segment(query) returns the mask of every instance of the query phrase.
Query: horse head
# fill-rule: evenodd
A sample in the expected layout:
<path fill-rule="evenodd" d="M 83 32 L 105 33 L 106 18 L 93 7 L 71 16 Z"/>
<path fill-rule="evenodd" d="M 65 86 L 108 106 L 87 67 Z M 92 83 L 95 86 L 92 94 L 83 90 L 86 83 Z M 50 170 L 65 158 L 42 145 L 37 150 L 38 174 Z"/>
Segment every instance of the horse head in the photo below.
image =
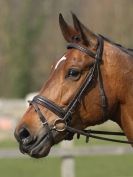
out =
<path fill-rule="evenodd" d="M 74 133 L 67 132 L 67 125 L 77 129 L 82 130 L 89 126 L 100 124 L 109 119 L 113 119 L 122 127 L 118 109 L 120 101 L 124 100 L 122 93 L 121 79 L 118 73 L 118 66 L 121 50 L 111 44 L 101 36 L 95 34 L 82 24 L 76 16 L 72 14 L 74 27 L 67 24 L 61 14 L 59 16 L 59 22 L 62 33 L 66 41 L 69 43 L 66 51 L 60 59 L 52 66 L 50 75 L 47 81 L 43 86 L 39 94 L 30 101 L 30 106 L 18 124 L 15 131 L 15 136 L 19 143 L 21 152 L 26 153 L 33 157 L 38 158 L 47 156 L 52 146 L 65 139 L 72 140 Z"/>

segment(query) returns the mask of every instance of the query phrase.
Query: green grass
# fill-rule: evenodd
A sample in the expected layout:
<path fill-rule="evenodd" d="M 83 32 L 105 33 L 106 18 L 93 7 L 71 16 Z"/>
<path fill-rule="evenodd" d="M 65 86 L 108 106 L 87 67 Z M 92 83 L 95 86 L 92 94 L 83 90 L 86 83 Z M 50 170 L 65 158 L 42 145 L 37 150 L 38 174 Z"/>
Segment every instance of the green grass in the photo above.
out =
<path fill-rule="evenodd" d="M 122 156 L 115 155 L 111 156 L 107 155 L 109 156 L 98 156 L 84 157 L 76 158 L 76 177 L 133 177 L 133 155 L 120 155 Z"/>
<path fill-rule="evenodd" d="M 19 159 L 0 159 L 0 176 L 3 177 L 46 177 L 60 177 L 60 159 L 56 158 L 46 158 L 42 160 L 37 160 L 29 158 L 24 159 L 20 158 L 21 159 L 17 158 Z"/>
<path fill-rule="evenodd" d="M 15 139 L 3 139 L 5 140 L 1 140 L 0 143 L 0 148 L 4 149 L 2 148 L 4 148 L 8 149 L 6 148 L 18 148 L 18 144 Z"/>
<path fill-rule="evenodd" d="M 111 156 L 99 155 L 100 156 L 81 157 L 75 158 L 76 164 L 76 177 L 133 177 L 133 155 L 115 155 Z M 55 177 L 61 177 L 60 175 L 61 159 L 57 158 L 46 158 L 39 160 L 28 158 L 22 159 L 24 158 L 16 159 L 0 159 L 0 176 L 3 177 Z"/>

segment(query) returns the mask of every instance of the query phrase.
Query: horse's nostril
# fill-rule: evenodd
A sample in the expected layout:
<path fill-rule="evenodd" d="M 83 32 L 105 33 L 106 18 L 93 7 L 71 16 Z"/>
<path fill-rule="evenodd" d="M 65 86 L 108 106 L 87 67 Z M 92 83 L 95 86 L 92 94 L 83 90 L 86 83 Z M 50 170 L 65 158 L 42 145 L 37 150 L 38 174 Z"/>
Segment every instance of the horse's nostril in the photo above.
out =
<path fill-rule="evenodd" d="M 29 136 L 31 136 L 29 131 L 25 128 L 22 128 L 19 132 L 19 137 L 21 141 L 25 140 L 29 138 L 31 137 Z"/>

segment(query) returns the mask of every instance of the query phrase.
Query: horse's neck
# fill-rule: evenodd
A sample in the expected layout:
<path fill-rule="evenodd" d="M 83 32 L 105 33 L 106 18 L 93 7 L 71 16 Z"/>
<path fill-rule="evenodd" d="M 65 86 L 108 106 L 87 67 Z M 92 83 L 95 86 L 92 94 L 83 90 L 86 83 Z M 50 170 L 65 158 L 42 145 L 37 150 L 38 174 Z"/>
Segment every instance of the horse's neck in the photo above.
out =
<path fill-rule="evenodd" d="M 127 54 L 120 49 L 115 46 L 107 45 L 107 48 L 110 47 L 110 51 L 108 48 L 108 52 L 105 54 L 106 59 L 105 60 L 107 63 L 107 72 L 110 72 L 110 85 L 112 82 L 112 88 L 114 96 L 117 101 L 117 107 L 114 117 L 115 115 L 115 121 L 121 126 L 128 138 L 133 140 L 133 57 Z"/>
<path fill-rule="evenodd" d="M 123 94 L 125 98 L 125 102 L 121 103 L 120 108 L 121 110 L 120 115 L 121 121 L 121 125 L 128 138 L 131 140 L 133 140 L 133 75 L 132 77 L 133 73 L 133 69 L 131 73 L 130 71 L 128 75 L 132 75 L 128 77 L 127 78 L 127 79 L 124 85 L 125 85 L 126 89 L 123 93 Z"/>

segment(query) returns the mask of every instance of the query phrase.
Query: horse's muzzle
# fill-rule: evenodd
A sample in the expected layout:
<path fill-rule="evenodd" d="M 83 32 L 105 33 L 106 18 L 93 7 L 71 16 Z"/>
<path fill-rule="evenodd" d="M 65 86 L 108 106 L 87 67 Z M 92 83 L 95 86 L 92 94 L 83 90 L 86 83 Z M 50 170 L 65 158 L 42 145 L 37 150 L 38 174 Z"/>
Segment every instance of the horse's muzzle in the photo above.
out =
<path fill-rule="evenodd" d="M 53 142 L 51 140 L 50 134 L 44 131 L 40 132 L 40 134 L 36 136 L 34 136 L 27 130 L 29 129 L 23 128 L 17 133 L 16 130 L 14 134 L 15 136 L 15 137 L 19 143 L 19 147 L 21 152 L 24 153 L 26 153 L 32 157 L 37 158 L 39 158 L 47 156 L 51 148 Z"/>

